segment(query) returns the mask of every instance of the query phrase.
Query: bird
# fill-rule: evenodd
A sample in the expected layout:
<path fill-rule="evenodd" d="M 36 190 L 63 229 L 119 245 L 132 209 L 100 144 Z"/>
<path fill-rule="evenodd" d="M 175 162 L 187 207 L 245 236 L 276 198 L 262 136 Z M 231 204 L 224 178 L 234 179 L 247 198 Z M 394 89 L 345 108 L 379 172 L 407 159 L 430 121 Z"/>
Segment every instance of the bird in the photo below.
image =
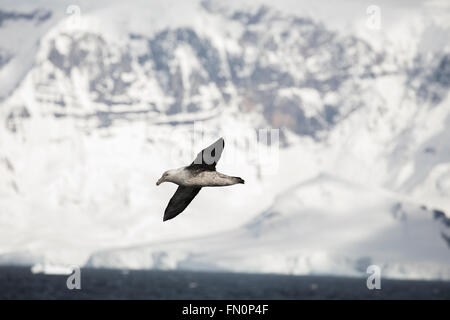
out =
<path fill-rule="evenodd" d="M 225 145 L 224 138 L 219 138 L 216 142 L 199 152 L 194 160 L 190 165 L 176 169 L 172 169 L 164 172 L 160 179 L 156 183 L 157 186 L 164 182 L 171 182 L 179 186 L 170 200 L 164 212 L 163 222 L 174 218 L 182 212 L 191 202 L 203 187 L 219 187 L 246 183 L 243 179 L 239 177 L 229 176 L 216 171 L 216 165 L 220 158 Z"/>

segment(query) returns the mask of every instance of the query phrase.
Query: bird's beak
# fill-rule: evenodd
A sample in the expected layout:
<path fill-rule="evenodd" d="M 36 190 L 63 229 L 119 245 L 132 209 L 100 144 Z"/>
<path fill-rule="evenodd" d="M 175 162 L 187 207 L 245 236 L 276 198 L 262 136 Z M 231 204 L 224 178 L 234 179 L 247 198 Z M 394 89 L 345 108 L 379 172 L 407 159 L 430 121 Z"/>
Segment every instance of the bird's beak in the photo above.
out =
<path fill-rule="evenodd" d="M 156 183 L 157 186 L 161 184 L 163 181 L 164 183 L 164 180 L 162 176 Z"/>

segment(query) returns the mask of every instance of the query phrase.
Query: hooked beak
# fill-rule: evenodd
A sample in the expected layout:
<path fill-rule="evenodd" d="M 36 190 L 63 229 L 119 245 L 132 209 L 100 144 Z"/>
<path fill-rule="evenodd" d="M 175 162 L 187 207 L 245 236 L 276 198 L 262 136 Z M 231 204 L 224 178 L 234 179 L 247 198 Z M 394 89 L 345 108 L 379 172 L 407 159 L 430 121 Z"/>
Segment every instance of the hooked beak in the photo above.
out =
<path fill-rule="evenodd" d="M 164 180 L 162 176 L 156 183 L 157 186 L 161 184 L 163 181 L 164 183 Z"/>

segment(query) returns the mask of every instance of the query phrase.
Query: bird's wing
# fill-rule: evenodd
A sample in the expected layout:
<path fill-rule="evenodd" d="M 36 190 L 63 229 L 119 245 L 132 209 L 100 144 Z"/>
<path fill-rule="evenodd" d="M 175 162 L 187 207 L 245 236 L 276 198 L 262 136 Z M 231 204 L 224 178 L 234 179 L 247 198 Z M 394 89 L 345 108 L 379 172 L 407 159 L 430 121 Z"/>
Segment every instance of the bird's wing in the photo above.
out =
<path fill-rule="evenodd" d="M 179 186 L 175 193 L 170 200 L 165 210 L 163 221 L 171 219 L 175 217 L 179 214 L 185 209 L 198 193 L 202 187 L 191 187 Z"/>
<path fill-rule="evenodd" d="M 208 147 L 204 149 L 199 153 L 195 159 L 188 168 L 189 169 L 215 170 L 216 165 L 220 158 L 225 145 L 223 137 L 222 137 Z"/>

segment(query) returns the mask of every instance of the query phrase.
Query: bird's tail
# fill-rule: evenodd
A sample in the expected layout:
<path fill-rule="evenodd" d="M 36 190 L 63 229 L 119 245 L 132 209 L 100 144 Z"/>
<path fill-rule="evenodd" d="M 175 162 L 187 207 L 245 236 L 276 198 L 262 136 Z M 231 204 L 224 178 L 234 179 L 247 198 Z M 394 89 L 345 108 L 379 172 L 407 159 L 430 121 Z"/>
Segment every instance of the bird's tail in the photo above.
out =
<path fill-rule="evenodd" d="M 238 177 L 233 177 L 235 180 L 237 185 L 238 184 L 244 184 L 245 182 L 242 178 Z"/>

